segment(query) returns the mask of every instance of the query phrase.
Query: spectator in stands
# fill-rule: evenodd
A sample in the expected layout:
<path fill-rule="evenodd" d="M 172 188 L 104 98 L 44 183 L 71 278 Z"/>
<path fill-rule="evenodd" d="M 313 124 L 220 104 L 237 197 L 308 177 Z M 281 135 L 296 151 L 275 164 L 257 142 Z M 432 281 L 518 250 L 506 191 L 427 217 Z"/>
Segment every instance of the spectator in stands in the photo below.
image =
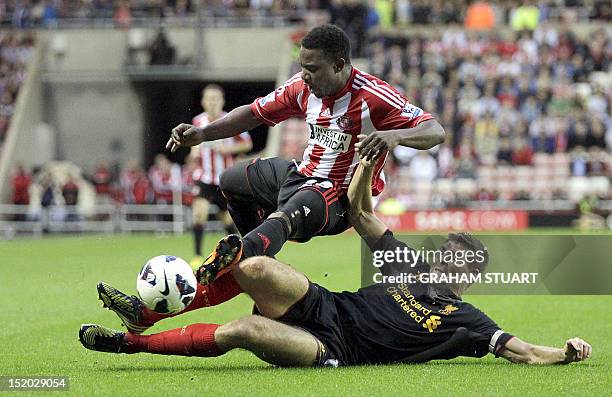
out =
<path fill-rule="evenodd" d="M 527 139 L 521 136 L 516 138 L 515 138 L 513 147 L 512 158 L 512 164 L 519 166 L 528 166 L 532 165 L 533 161 L 533 151 L 529 145 Z"/>
<path fill-rule="evenodd" d="M 30 204 L 30 196 L 29 191 L 32 178 L 30 174 L 22 164 L 17 164 L 15 172 L 11 179 L 12 192 L 11 203 L 15 205 L 26 205 Z M 15 221 L 21 221 L 25 220 L 25 216 L 21 214 L 17 214 L 14 218 Z"/>
<path fill-rule="evenodd" d="M 480 119 L 476 122 L 474 130 L 474 140 L 476 153 L 480 162 L 484 164 L 494 164 L 498 150 L 499 132 L 498 124 L 494 118 L 492 113 L 487 112 L 482 119 Z"/>
<path fill-rule="evenodd" d="M 499 140 L 499 146 L 497 152 L 497 163 L 504 165 L 512 164 L 512 157 L 513 153 L 511 141 L 509 137 L 501 137 Z"/>
<path fill-rule="evenodd" d="M 93 184 L 95 189 L 97 201 L 104 203 L 109 201 L 111 193 L 112 175 L 111 171 L 108 165 L 105 161 L 102 161 L 97 164 L 91 177 L 91 181 Z"/>
<path fill-rule="evenodd" d="M 587 172 L 589 176 L 610 176 L 609 162 L 607 152 L 600 147 L 596 146 L 590 148 L 588 155 Z"/>
<path fill-rule="evenodd" d="M 176 61 L 176 51 L 174 47 L 169 42 L 167 38 L 166 34 L 164 30 L 159 30 L 155 40 L 154 40 L 149 49 L 150 58 L 149 65 L 173 65 Z"/>
<path fill-rule="evenodd" d="M 40 183 L 40 193 L 41 191 L 40 198 L 41 202 L 40 203 L 43 208 L 47 208 L 51 206 L 56 204 L 55 195 L 55 185 L 53 181 L 52 176 L 46 171 L 42 176 Z"/>
<path fill-rule="evenodd" d="M 172 173 L 172 163 L 162 154 L 158 154 L 155 158 L 155 162 L 149 171 L 149 178 L 155 194 L 155 202 L 158 204 L 172 204 L 173 200 L 173 192 L 176 181 L 174 181 Z"/>
<path fill-rule="evenodd" d="M 587 176 L 588 172 L 588 155 L 585 150 L 583 146 L 576 146 L 571 153 L 571 160 L 570 164 L 572 176 Z"/>
<path fill-rule="evenodd" d="M 365 40 L 366 26 L 368 15 L 368 7 L 360 0 L 335 0 L 332 4 L 334 5 L 331 10 L 331 22 L 344 30 L 350 39 L 352 44 L 352 56 L 357 58 L 363 56 L 363 47 Z"/>
<path fill-rule="evenodd" d="M 74 177 L 70 175 L 62 187 L 61 192 L 64 200 L 64 204 L 68 207 L 66 216 L 65 220 L 69 222 L 78 220 L 79 216 L 76 212 L 76 206 L 78 203 L 79 191 L 79 187 L 76 182 Z"/>
<path fill-rule="evenodd" d="M 496 21 L 495 13 L 490 3 L 485 1 L 476 1 L 467 8 L 464 24 L 467 29 L 476 30 L 489 30 L 495 27 Z"/>
<path fill-rule="evenodd" d="M 512 10 L 511 15 L 511 27 L 516 31 L 525 30 L 523 29 L 534 31 L 538 26 L 540 15 L 540 11 L 537 7 L 532 0 L 522 0 L 521 5 Z"/>
<path fill-rule="evenodd" d="M 587 147 L 597 147 L 605 150 L 607 148 L 607 144 L 605 134 L 605 128 L 604 124 L 601 120 L 594 116 L 591 120 L 591 129 L 590 133 L 587 138 Z"/>
<path fill-rule="evenodd" d="M 578 147 L 586 148 L 590 146 L 589 137 L 588 124 L 583 120 L 578 120 L 574 125 L 572 130 L 569 135 L 567 147 L 570 151 Z"/>
<path fill-rule="evenodd" d="M 437 164 L 434 158 L 430 155 L 428 151 L 422 150 L 423 151 L 418 151 L 417 155 L 412 158 L 409 165 L 411 178 L 415 181 L 433 181 L 437 176 Z"/>
<path fill-rule="evenodd" d="M 120 0 L 116 3 L 116 7 L 113 15 L 113 19 L 117 27 L 121 28 L 126 29 L 130 27 L 132 20 L 132 18 L 129 1 L 125 0 Z"/>

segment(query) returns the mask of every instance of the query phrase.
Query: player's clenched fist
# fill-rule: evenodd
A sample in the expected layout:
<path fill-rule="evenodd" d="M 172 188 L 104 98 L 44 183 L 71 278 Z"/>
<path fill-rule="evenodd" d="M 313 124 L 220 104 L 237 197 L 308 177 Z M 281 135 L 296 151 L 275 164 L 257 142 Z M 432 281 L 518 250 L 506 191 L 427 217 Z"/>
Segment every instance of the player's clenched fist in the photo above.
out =
<path fill-rule="evenodd" d="M 575 337 L 567 340 L 565 348 L 565 363 L 575 362 L 582 361 L 590 357 L 592 350 L 592 346 L 585 341 L 579 338 Z"/>
<path fill-rule="evenodd" d="M 180 147 L 188 147 L 196 145 L 202 142 L 201 134 L 201 129 L 193 125 L 189 124 L 181 123 L 172 130 L 171 136 L 166 145 L 166 149 L 170 149 L 173 153 Z"/>

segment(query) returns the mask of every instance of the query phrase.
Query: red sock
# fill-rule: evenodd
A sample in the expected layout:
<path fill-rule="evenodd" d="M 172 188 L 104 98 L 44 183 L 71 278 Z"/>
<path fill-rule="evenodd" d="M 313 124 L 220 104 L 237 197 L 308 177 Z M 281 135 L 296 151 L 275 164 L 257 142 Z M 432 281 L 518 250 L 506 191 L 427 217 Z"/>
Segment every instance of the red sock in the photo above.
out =
<path fill-rule="evenodd" d="M 190 356 L 213 357 L 224 354 L 218 347 L 215 341 L 214 333 L 220 325 L 216 324 L 202 324 L 195 324 L 151 335 L 138 335 L 129 332 L 125 334 L 124 342 L 126 343 L 124 350 L 127 353 L 133 353 L 146 352 L 156 354 Z"/>
<path fill-rule="evenodd" d="M 197 285 L 197 291 L 194 299 L 183 311 L 176 314 L 162 314 L 143 307 L 141 314 L 141 324 L 146 325 L 152 325 L 162 319 L 171 317 L 194 310 L 204 307 L 217 305 L 233 298 L 242 292 L 241 286 L 237 283 L 231 271 L 220 275 L 214 282 L 207 286 Z"/>

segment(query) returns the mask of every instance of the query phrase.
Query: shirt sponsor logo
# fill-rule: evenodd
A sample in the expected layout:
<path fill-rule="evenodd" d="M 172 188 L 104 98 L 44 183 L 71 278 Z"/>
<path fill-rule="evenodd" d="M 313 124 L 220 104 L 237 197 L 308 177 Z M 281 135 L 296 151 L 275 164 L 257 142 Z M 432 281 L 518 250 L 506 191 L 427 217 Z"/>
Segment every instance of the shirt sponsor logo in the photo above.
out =
<path fill-rule="evenodd" d="M 327 128 L 312 124 L 308 124 L 310 131 L 310 139 L 315 141 L 319 145 L 332 150 L 344 153 L 348 151 L 351 140 L 351 135 L 336 130 L 332 130 Z"/>
<path fill-rule="evenodd" d="M 402 110 L 401 114 L 402 116 L 410 119 L 418 117 L 423 114 L 423 110 L 420 108 L 409 103 L 406 103 L 406 104 Z"/>
<path fill-rule="evenodd" d="M 431 309 L 427 308 L 419 301 L 418 301 L 405 284 L 400 284 L 388 288 L 387 291 L 405 313 L 417 323 L 422 324 L 426 316 L 430 316 Z"/>

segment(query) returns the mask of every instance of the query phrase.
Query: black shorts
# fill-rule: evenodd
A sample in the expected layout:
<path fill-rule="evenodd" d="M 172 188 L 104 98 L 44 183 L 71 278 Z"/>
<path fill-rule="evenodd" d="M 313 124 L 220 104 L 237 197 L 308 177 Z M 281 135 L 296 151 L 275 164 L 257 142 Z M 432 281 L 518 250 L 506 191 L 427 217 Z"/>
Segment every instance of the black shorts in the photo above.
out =
<path fill-rule="evenodd" d="M 334 294 L 320 285 L 310 282 L 308 290 L 305 296 L 293 306 L 281 317 L 276 320 L 302 329 L 313 335 L 322 345 L 322 351 L 320 352 L 318 366 L 337 366 L 350 365 L 355 362 L 351 349 L 347 343 L 348 335 L 344 334 L 347 327 L 342 325 L 349 319 L 341 317 L 338 311 Z"/>
<path fill-rule="evenodd" d="M 257 159 L 246 166 L 247 178 L 256 201 L 264 208 L 267 215 L 284 207 L 298 191 L 305 189 L 312 190 L 321 196 L 325 202 L 325 213 L 312 215 L 325 219 L 322 228 L 314 235 L 333 235 L 341 233 L 350 227 L 347 213 L 348 207 L 348 200 L 345 194 L 340 195 L 334 182 L 330 179 L 306 176 L 297 171 L 297 163 L 278 158 L 270 158 L 268 159 Z M 306 236 L 301 239 L 293 239 L 301 242 L 308 241 L 312 236 Z M 310 207 L 308 202 L 298 204 Z"/>
<path fill-rule="evenodd" d="M 223 195 L 219 186 L 211 184 L 207 184 L 202 182 L 196 182 L 199 189 L 198 196 L 205 199 L 210 203 L 215 204 L 220 210 L 225 211 L 227 210 L 227 201 Z"/>

